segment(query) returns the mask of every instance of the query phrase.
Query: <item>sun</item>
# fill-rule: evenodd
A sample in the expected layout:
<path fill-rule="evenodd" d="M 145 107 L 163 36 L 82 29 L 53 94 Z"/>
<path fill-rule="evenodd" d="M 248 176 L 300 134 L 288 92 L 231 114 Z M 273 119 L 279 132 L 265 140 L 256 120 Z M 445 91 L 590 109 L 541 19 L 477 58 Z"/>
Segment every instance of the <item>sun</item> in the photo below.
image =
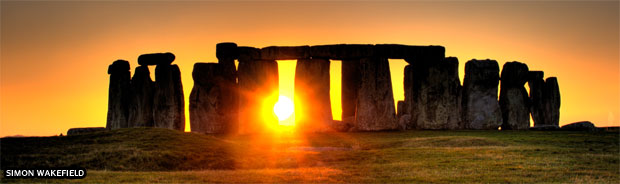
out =
<path fill-rule="evenodd" d="M 278 102 L 275 105 L 273 109 L 275 113 L 279 120 L 280 121 L 288 120 L 294 111 L 294 104 L 291 100 L 291 99 L 285 96 L 279 96 Z"/>

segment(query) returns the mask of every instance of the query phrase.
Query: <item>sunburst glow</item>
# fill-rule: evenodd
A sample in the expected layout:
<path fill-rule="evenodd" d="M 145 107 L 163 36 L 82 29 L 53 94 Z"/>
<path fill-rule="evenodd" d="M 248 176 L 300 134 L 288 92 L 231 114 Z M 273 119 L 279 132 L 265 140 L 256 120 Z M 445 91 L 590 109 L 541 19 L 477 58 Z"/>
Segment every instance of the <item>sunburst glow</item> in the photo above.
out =
<path fill-rule="evenodd" d="M 279 121 L 283 121 L 286 120 L 291 117 L 291 116 L 294 111 L 294 105 L 291 99 L 285 96 L 279 96 L 278 102 L 275 104 L 274 109 L 273 109 L 275 113 L 279 120 Z"/>

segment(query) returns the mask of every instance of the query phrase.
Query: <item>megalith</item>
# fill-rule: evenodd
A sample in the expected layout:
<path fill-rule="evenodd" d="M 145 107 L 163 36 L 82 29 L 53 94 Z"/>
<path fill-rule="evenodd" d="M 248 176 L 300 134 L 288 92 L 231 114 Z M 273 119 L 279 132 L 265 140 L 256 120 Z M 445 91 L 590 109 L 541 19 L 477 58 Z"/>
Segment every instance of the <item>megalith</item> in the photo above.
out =
<path fill-rule="evenodd" d="M 560 113 L 559 111 L 561 102 L 560 95 L 559 85 L 556 77 L 550 77 L 546 79 L 544 89 L 543 95 L 544 103 L 544 123 L 547 125 L 559 126 L 559 121 Z"/>
<path fill-rule="evenodd" d="M 355 120 L 355 112 L 356 108 L 358 91 L 360 83 L 360 79 L 361 75 L 359 69 L 359 59 L 343 59 L 341 67 L 341 89 L 342 123 L 352 126 Z"/>
<path fill-rule="evenodd" d="M 166 128 L 183 131 L 185 130 L 184 96 L 179 67 L 176 65 L 171 65 L 161 64 L 156 66 L 155 73 L 155 89 L 153 105 L 153 118 L 155 127 Z"/>
<path fill-rule="evenodd" d="M 544 89 L 545 89 L 544 72 L 542 71 L 528 71 L 528 80 L 527 82 L 529 87 L 530 107 L 530 111 L 532 119 L 534 123 L 534 127 L 540 126 L 542 125 L 546 125 L 544 118 L 545 114 L 545 110 Z"/>
<path fill-rule="evenodd" d="M 423 57 L 406 59 L 412 65 L 409 70 L 406 66 L 406 69 L 409 73 L 405 75 L 405 80 L 410 81 L 412 84 L 405 84 L 405 89 L 411 93 L 406 92 L 406 103 L 409 104 L 409 111 L 411 115 L 411 126 L 417 129 L 458 129 L 462 128 L 460 111 L 461 105 L 461 89 L 460 80 L 458 74 L 458 59 L 454 57 L 450 57 L 439 60 L 429 59 L 430 57 Z"/>
<path fill-rule="evenodd" d="M 485 129 L 496 130 L 502 125 L 502 116 L 500 106 L 498 100 L 499 68 L 497 61 L 493 60 L 476 60 L 474 59 L 467 62 L 465 66 L 465 72 L 462 95 L 462 108 L 464 128 L 480 130 Z"/>
<path fill-rule="evenodd" d="M 131 81 L 131 98 L 129 106 L 129 119 L 128 121 L 129 127 L 154 127 L 153 116 L 153 105 L 154 85 L 155 85 L 150 76 L 150 72 L 148 66 L 144 65 L 135 68 L 135 72 L 133 77 Z"/>
<path fill-rule="evenodd" d="M 221 63 L 195 63 L 193 69 L 192 76 L 194 81 L 194 85 L 190 94 L 189 103 L 190 127 L 192 132 L 207 133 L 231 133 L 236 126 L 234 121 L 236 114 L 231 114 L 230 109 L 231 104 L 225 101 L 225 97 L 231 95 L 223 88 L 230 82 L 226 79 L 224 67 Z"/>
<path fill-rule="evenodd" d="M 361 131 L 368 131 L 391 130 L 398 129 L 398 125 L 396 120 L 394 103 L 388 59 L 386 58 L 378 58 L 361 58 L 359 64 L 360 82 L 357 94 L 357 104 L 356 108 L 354 130 Z"/>
<path fill-rule="evenodd" d="M 221 97 L 222 103 L 225 105 L 222 105 L 222 111 L 226 112 L 229 116 L 227 118 L 228 133 L 235 133 L 238 125 L 238 111 L 239 99 L 237 80 L 237 73 L 235 63 L 235 59 L 239 58 L 239 51 L 238 46 L 234 43 L 227 42 L 223 43 L 218 43 L 216 46 L 216 55 L 222 71 L 218 73 L 226 80 L 221 82 L 219 86 L 222 90 L 222 94 L 226 94 Z"/>
<path fill-rule="evenodd" d="M 139 65 L 143 66 L 152 65 L 170 65 L 175 59 L 175 55 L 169 52 L 165 52 L 167 53 L 154 53 L 139 55 L 138 60 Z"/>
<path fill-rule="evenodd" d="M 117 60 L 112 63 L 108 68 L 108 72 L 107 72 L 110 76 L 109 90 L 107 119 L 106 124 L 106 128 L 111 129 L 126 128 L 128 127 L 129 105 L 131 95 L 130 78 L 130 66 L 128 61 L 122 60 Z"/>
<path fill-rule="evenodd" d="M 273 108 L 278 99 L 279 93 L 278 89 L 279 83 L 277 62 L 274 60 L 260 60 L 244 59 L 240 56 L 238 69 L 239 105 L 239 123 L 238 132 L 243 134 L 264 132 L 268 125 L 278 124 L 278 120 L 273 111 Z"/>
<path fill-rule="evenodd" d="M 413 70 L 411 65 L 406 65 L 404 69 L 404 78 L 403 82 L 404 92 L 404 100 L 402 104 L 402 109 L 401 111 L 399 105 L 399 123 L 402 129 L 407 130 L 416 128 L 416 122 L 412 120 L 413 108 L 413 86 Z M 403 116 L 408 117 L 403 119 Z"/>
<path fill-rule="evenodd" d="M 526 64 L 515 61 L 505 63 L 501 72 L 500 95 L 499 101 L 503 119 L 502 130 L 528 130 L 530 125 L 529 116 L 529 98 L 526 90 L 524 86 L 528 78 L 528 67 Z"/>
<path fill-rule="evenodd" d="M 295 94 L 295 120 L 297 129 L 306 132 L 320 132 L 331 131 L 336 129 L 333 124 L 332 112 L 330 98 L 330 60 L 326 59 L 298 59 L 295 72 Z"/>

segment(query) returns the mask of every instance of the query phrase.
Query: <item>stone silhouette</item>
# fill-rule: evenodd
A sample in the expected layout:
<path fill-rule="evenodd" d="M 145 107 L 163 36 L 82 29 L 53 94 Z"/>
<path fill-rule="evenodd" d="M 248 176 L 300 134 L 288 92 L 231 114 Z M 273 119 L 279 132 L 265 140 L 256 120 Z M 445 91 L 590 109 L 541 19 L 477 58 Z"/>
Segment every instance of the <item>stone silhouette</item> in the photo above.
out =
<path fill-rule="evenodd" d="M 576 131 L 587 131 L 594 132 L 598 131 L 598 129 L 594 124 L 589 121 L 582 121 L 580 122 L 576 122 L 568 124 L 565 125 L 561 127 L 561 130 Z"/>
<path fill-rule="evenodd" d="M 414 127 L 417 129 L 459 129 L 463 127 L 460 123 L 461 89 L 460 80 L 458 76 L 458 59 L 453 57 L 437 60 L 422 57 L 415 59 L 407 59 L 412 65 L 409 73 L 406 73 L 405 78 L 412 78 L 411 84 L 405 84 L 405 90 L 411 90 L 404 93 L 411 96 L 405 96 L 406 103 L 411 105 L 407 109 L 409 110 L 412 122 L 406 127 Z"/>
<path fill-rule="evenodd" d="M 226 77 L 225 72 L 228 72 L 223 69 L 225 65 L 218 63 L 195 63 L 192 75 L 194 81 L 194 85 L 190 95 L 189 105 L 190 117 L 190 126 L 192 132 L 209 133 L 231 133 L 236 126 L 234 121 L 236 113 L 235 115 L 228 112 L 232 109 L 226 107 L 233 104 L 227 104 L 225 97 L 229 95 L 225 87 L 229 81 Z"/>
<path fill-rule="evenodd" d="M 478 130 L 485 129 L 496 130 L 502 125 L 502 116 L 500 106 L 498 100 L 499 68 L 497 61 L 493 60 L 476 60 L 474 59 L 467 62 L 465 66 L 465 73 L 463 85 L 462 106 L 464 128 L 469 129 L 474 129 Z"/>
<path fill-rule="evenodd" d="M 139 56 L 138 59 L 138 64 L 143 66 L 152 65 L 170 65 L 175 59 L 175 55 L 169 52 L 165 53 L 158 53 L 144 54 Z"/>
<path fill-rule="evenodd" d="M 227 43 L 220 43 L 216 45 L 216 55 L 218 59 L 218 63 L 221 65 L 223 72 L 223 76 L 225 80 L 220 86 L 223 94 L 227 94 L 221 97 L 223 105 L 221 106 L 223 112 L 227 112 L 227 133 L 233 133 L 237 131 L 238 127 L 238 112 L 239 98 L 237 80 L 237 73 L 235 65 L 235 59 L 239 57 L 239 52 L 235 43 L 225 42 Z"/>
<path fill-rule="evenodd" d="M 111 129 L 126 128 L 128 127 L 129 105 L 131 92 L 130 85 L 130 66 L 128 61 L 122 60 L 117 60 L 112 63 L 108 68 L 108 74 L 110 74 L 109 93 L 108 104 L 108 108 L 106 128 Z"/>
<path fill-rule="evenodd" d="M 148 66 L 140 66 L 135 68 L 135 72 L 133 77 L 131 81 L 131 97 L 129 107 L 129 119 L 128 121 L 129 127 L 154 127 L 153 114 L 153 107 L 154 85 L 155 85 L 150 76 L 150 72 Z"/>
<path fill-rule="evenodd" d="M 184 96 L 179 67 L 176 65 L 157 65 L 155 71 L 155 90 L 153 106 L 154 123 L 155 127 L 166 128 L 177 130 L 184 131 L 185 127 L 185 115 Z"/>
<path fill-rule="evenodd" d="M 524 86 L 528 78 L 528 65 L 514 61 L 512 62 L 508 62 L 504 64 L 501 74 L 501 80 L 500 97 L 499 101 L 503 117 L 502 130 L 525 130 L 529 129 L 530 121 L 529 122 L 530 101 L 526 90 Z"/>
<path fill-rule="evenodd" d="M 530 71 L 528 74 L 528 83 L 530 94 L 530 100 L 531 104 L 530 109 L 532 119 L 534 122 L 534 127 L 539 127 L 548 124 L 545 121 L 545 113 L 546 115 L 545 106 L 545 96 L 544 92 L 545 90 L 544 71 Z"/>
<path fill-rule="evenodd" d="M 348 125 L 348 127 L 353 126 L 355 119 L 355 115 L 357 100 L 358 91 L 360 87 L 360 80 L 361 75 L 359 69 L 359 59 L 346 59 L 342 61 L 341 78 L 341 89 L 342 123 Z"/>
<path fill-rule="evenodd" d="M 543 116 L 543 124 L 548 125 L 559 126 L 559 111 L 561 102 L 558 82 L 556 77 L 548 77 L 545 82 L 543 94 L 544 104 L 544 112 L 547 112 Z"/>
<path fill-rule="evenodd" d="M 464 82 L 462 87 L 458 75 L 458 58 L 445 56 L 445 48 L 441 46 L 414 46 L 394 44 L 348 44 L 305 46 L 273 46 L 261 48 L 238 46 L 234 43 L 226 42 L 215 45 L 218 63 L 196 63 L 192 75 L 194 83 L 190 97 L 190 124 L 193 132 L 208 133 L 260 133 L 276 123 L 277 119 L 271 109 L 278 99 L 278 68 L 276 60 L 297 60 L 295 81 L 296 117 L 299 131 L 370 131 L 420 129 L 497 129 L 500 125 L 503 130 L 525 130 L 529 128 L 529 115 L 531 111 L 536 126 L 541 130 L 551 126 L 557 127 L 559 120 L 560 94 L 557 80 L 554 76 L 543 81 L 543 72 L 529 72 L 527 65 L 517 62 L 509 62 L 504 65 L 500 76 L 498 63 L 493 60 L 470 60 L 466 65 Z M 140 66 L 136 68 L 134 77 L 130 80 L 129 63 L 123 60 L 116 61 L 109 67 L 110 81 L 107 129 L 147 126 L 184 130 L 184 98 L 179 67 L 171 64 L 176 57 L 171 53 L 142 54 L 138 59 Z M 342 120 L 333 120 L 330 97 L 330 59 L 342 60 Z M 403 59 L 409 64 L 404 69 L 404 100 L 398 102 L 398 114 L 395 110 L 388 59 Z M 155 83 L 151 80 L 148 65 L 157 65 L 155 71 Z M 529 97 L 524 87 L 527 81 L 531 90 Z M 501 86 L 498 102 L 498 82 Z M 235 65 L 235 59 L 239 62 L 238 69 Z"/>
<path fill-rule="evenodd" d="M 394 103 L 388 59 L 384 58 L 362 58 L 359 63 L 360 79 L 359 89 L 357 91 L 357 100 L 355 120 L 353 128 L 358 131 L 368 131 L 391 130 L 397 129 L 399 127 L 397 123 L 396 118 Z"/>
<path fill-rule="evenodd" d="M 130 79 L 129 64 L 127 61 L 121 60 L 116 61 L 109 67 L 108 72 L 110 75 L 110 87 L 108 109 L 108 119 L 106 128 L 111 129 L 133 127 L 155 127 L 168 128 L 182 131 L 185 129 L 184 104 L 184 98 L 180 74 L 180 71 L 177 65 L 170 65 L 174 60 L 175 56 L 171 53 L 155 53 L 151 54 L 143 54 L 138 57 L 138 63 L 142 66 L 136 67 L 134 76 Z M 156 82 L 151 81 L 148 65 L 157 65 L 155 73 Z"/>
<path fill-rule="evenodd" d="M 275 115 L 271 110 L 277 101 L 279 95 L 278 90 L 279 84 L 277 63 L 273 60 L 247 60 L 239 59 L 238 75 L 239 93 L 240 94 L 239 103 L 239 133 L 245 134 L 259 132 L 264 132 L 269 122 L 277 122 Z"/>
<path fill-rule="evenodd" d="M 333 122 L 330 98 L 330 76 L 329 72 L 330 62 L 328 59 L 299 59 L 297 62 L 295 74 L 295 114 L 296 128 L 303 132 L 318 132 L 331 131 L 333 126 Z"/>

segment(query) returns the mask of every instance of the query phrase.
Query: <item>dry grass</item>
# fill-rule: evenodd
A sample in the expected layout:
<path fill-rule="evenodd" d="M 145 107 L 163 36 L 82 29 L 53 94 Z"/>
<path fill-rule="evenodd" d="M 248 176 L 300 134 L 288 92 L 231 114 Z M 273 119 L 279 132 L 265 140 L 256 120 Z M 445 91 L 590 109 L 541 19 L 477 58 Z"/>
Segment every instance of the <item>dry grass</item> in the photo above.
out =
<path fill-rule="evenodd" d="M 607 132 L 592 133 L 582 132 L 494 131 L 416 131 L 360 133 L 332 133 L 297 135 L 292 134 L 237 136 L 230 137 L 201 135 L 157 129 L 128 129 L 119 131 L 73 138 L 67 137 L 37 138 L 38 145 L 19 148 L 18 144 L 34 140 L 22 139 L 2 139 L 2 167 L 13 164 L 45 163 L 44 159 L 52 159 L 45 162 L 57 164 L 68 163 L 93 163 L 82 161 L 94 157 L 85 155 L 97 155 L 104 150 L 114 150 L 115 157 L 125 158 L 149 158 L 144 161 L 130 162 L 126 159 L 101 160 L 99 164 L 85 165 L 90 171 L 84 180 L 54 180 L 50 179 L 2 180 L 2 182 L 29 182 L 128 183 L 142 182 L 169 183 L 233 182 L 250 183 L 262 182 L 273 183 L 303 182 L 332 183 L 344 182 L 359 183 L 393 182 L 452 183 L 532 183 L 536 182 L 555 183 L 620 183 L 620 134 Z M 169 159 L 180 163 L 163 172 L 154 172 L 144 168 L 171 162 L 160 159 Z M 67 148 L 59 148 L 42 143 L 53 139 L 58 144 L 80 143 Z M 104 170 L 98 165 L 122 165 L 125 167 L 110 167 Z M 53 156 L 69 149 L 69 155 L 61 157 Z M 130 134 L 133 139 L 113 138 Z M 71 161 L 57 161 L 52 158 L 63 158 Z M 107 139 L 118 140 L 113 143 L 105 143 Z M 16 151 L 27 151 L 21 155 Z M 14 159 L 8 162 L 7 156 Z M 211 168 L 205 170 L 205 164 Z M 210 161 L 220 164 L 213 165 Z"/>

